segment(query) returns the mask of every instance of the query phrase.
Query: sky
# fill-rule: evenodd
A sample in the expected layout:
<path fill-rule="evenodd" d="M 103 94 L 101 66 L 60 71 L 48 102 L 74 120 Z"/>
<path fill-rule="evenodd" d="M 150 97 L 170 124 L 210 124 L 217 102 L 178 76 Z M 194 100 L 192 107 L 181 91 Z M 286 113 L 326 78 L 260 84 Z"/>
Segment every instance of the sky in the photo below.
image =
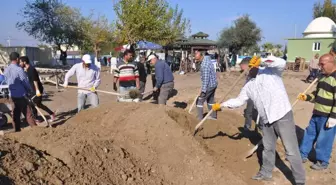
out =
<path fill-rule="evenodd" d="M 233 21 L 240 16 L 246 14 L 250 15 L 253 21 L 261 28 L 263 37 L 262 42 L 270 42 L 286 45 L 286 38 L 291 38 L 295 37 L 295 29 L 297 37 L 301 37 L 304 30 L 312 20 L 312 12 L 313 4 L 323 0 L 167 0 L 171 6 L 179 5 L 184 11 L 184 16 L 191 20 L 191 34 L 201 31 L 210 35 L 209 39 L 217 40 L 222 30 L 232 25 Z M 8 45 L 7 41 L 10 36 L 12 46 L 35 46 L 41 42 L 29 36 L 23 31 L 16 29 L 16 23 L 21 20 L 20 12 L 24 7 L 26 0 L 2 0 L 0 8 L 0 21 L 1 25 L 0 32 L 0 44 Z M 63 0 L 63 2 L 70 6 L 75 7 L 80 9 L 83 15 L 88 15 L 93 10 L 107 16 L 112 23 L 116 18 L 113 9 L 113 0 Z"/>

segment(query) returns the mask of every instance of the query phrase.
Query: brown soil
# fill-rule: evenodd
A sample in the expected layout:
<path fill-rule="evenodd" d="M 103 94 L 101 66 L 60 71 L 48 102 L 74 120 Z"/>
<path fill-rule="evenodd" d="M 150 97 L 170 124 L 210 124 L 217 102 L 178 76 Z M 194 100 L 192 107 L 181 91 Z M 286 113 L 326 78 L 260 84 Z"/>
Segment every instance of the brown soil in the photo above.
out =
<path fill-rule="evenodd" d="M 227 163 L 234 165 L 237 161 L 220 161 L 211 155 L 218 155 L 207 147 L 205 142 L 197 142 L 203 140 L 200 136 L 193 138 L 190 131 L 197 122 L 194 117 L 179 109 L 147 104 L 123 104 L 114 103 L 102 105 L 98 108 L 84 111 L 57 128 L 50 129 L 38 128 L 7 136 L 12 139 L 35 147 L 60 161 L 70 171 L 71 177 L 59 177 L 66 184 L 186 184 L 217 184 L 221 182 L 225 184 L 247 184 L 243 176 L 232 173 L 230 167 Z M 233 156 L 238 153 L 233 145 L 228 145 L 229 150 L 223 152 Z M 16 180 L 16 175 L 7 174 L 9 178 Z"/>
<path fill-rule="evenodd" d="M 0 184 L 55 184 L 146 184 L 150 185 L 165 184 L 210 185 L 221 184 L 225 185 L 244 184 L 254 185 L 263 184 L 250 179 L 259 169 L 260 152 L 248 159 L 243 159 L 244 154 L 259 141 L 261 135 L 255 134 L 248 139 L 241 135 L 241 128 L 244 121 L 242 115 L 243 107 L 237 110 L 220 112 L 218 116 L 218 121 L 206 121 L 202 129 L 194 138 L 193 134 L 196 123 L 195 114 L 191 115 L 182 109 L 188 110 L 199 90 L 199 74 L 189 74 L 182 76 L 176 76 L 176 82 L 175 87 L 178 91 L 178 95 L 170 99 L 167 106 L 160 106 L 147 103 L 115 103 L 115 98 L 109 95 L 99 94 L 100 102 L 104 102 L 97 108 L 83 111 L 76 115 L 73 109 L 76 105 L 76 92 L 72 90 L 57 92 L 52 88 L 47 86 L 50 101 L 45 103 L 54 110 L 60 110 L 59 119 L 54 124 L 54 128 L 42 128 L 26 129 L 20 133 L 8 134 L 0 141 L 0 152 L 2 152 L 0 163 Z M 265 184 L 269 185 L 273 184 L 290 185 L 292 180 L 290 166 L 285 160 L 285 153 L 280 143 L 277 148 L 279 155 L 273 175 L 275 180 Z M 307 184 L 333 184 L 335 180 L 335 153 L 334 151 L 329 170 L 321 172 L 312 171 L 309 167 L 311 163 L 305 164 L 307 175 Z M 290 99 L 294 100 L 298 92 L 303 91 L 308 85 L 300 81 L 306 74 L 285 73 L 284 80 Z M 294 109 L 298 132 L 302 134 L 302 129 L 307 125 L 311 115 L 312 104 L 301 102 Z M 219 74 L 219 87 L 216 93 L 216 99 L 221 99 L 239 73 Z M 101 75 L 103 79 L 102 89 L 107 90 L 112 89 L 111 76 L 105 73 Z M 234 98 L 239 92 L 244 83 L 243 79 L 229 96 Z M 147 83 L 147 90 L 151 90 L 151 82 Z"/>

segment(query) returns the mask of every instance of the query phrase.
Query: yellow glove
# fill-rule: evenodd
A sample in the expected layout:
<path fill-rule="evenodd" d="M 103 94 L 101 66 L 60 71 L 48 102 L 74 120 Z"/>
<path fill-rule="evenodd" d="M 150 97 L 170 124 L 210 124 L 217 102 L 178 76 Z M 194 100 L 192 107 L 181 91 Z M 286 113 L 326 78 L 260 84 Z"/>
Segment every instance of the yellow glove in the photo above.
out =
<path fill-rule="evenodd" d="M 212 110 L 215 111 L 220 111 L 221 109 L 221 105 L 219 103 L 215 103 L 212 107 Z"/>
<path fill-rule="evenodd" d="M 259 67 L 261 62 L 261 58 L 256 56 L 253 56 L 249 63 L 249 67 Z"/>
<path fill-rule="evenodd" d="M 96 92 L 96 91 L 95 87 L 91 87 L 90 90 L 92 92 Z"/>
<path fill-rule="evenodd" d="M 297 98 L 298 100 L 305 101 L 307 100 L 307 95 L 302 93 L 300 93 Z"/>
<path fill-rule="evenodd" d="M 39 90 L 36 90 L 36 96 L 39 97 L 41 96 L 41 94 Z"/>

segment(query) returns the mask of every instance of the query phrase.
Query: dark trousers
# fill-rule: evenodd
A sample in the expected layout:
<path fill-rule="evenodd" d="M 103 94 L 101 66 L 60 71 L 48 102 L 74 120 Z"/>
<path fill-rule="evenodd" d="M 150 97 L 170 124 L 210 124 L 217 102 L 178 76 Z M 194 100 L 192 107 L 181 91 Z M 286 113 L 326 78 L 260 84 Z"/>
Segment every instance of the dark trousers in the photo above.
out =
<path fill-rule="evenodd" d="M 247 102 L 246 109 L 244 111 L 245 123 L 244 128 L 252 129 L 251 128 L 252 124 L 252 120 L 256 121 L 258 116 L 258 112 L 257 111 L 254 107 L 254 104 L 252 100 L 250 98 Z M 257 122 L 256 124 L 258 124 Z"/>
<path fill-rule="evenodd" d="M 159 92 L 158 100 L 158 104 L 166 105 L 166 103 L 168 99 L 170 94 L 174 87 L 174 82 L 170 82 L 163 84 L 160 89 Z"/>
<path fill-rule="evenodd" d="M 210 111 L 212 108 L 213 103 L 214 105 L 215 99 L 214 101 L 215 96 L 215 92 L 217 87 L 212 88 L 208 89 L 203 97 L 199 96 L 197 100 L 196 107 L 197 105 L 198 115 L 198 119 L 201 120 L 203 119 L 203 106 L 205 102 L 206 101 L 208 105 L 208 110 Z M 212 118 L 217 118 L 217 113 L 214 111 L 211 115 Z"/>
<path fill-rule="evenodd" d="M 311 69 L 309 76 L 306 78 L 306 81 L 309 81 L 312 77 L 313 81 L 318 75 L 318 69 Z"/>
<path fill-rule="evenodd" d="M 13 127 L 16 132 L 21 131 L 21 127 L 20 129 L 21 123 L 21 113 L 23 114 L 28 124 L 33 127 L 33 126 L 37 126 L 36 125 L 32 112 L 31 107 L 28 102 L 28 100 L 24 97 L 16 98 L 12 97 L 13 105 Z"/>
<path fill-rule="evenodd" d="M 156 83 L 156 81 L 155 74 L 150 75 L 152 76 L 152 81 L 153 89 L 155 87 Z M 158 100 L 158 97 L 159 93 L 157 92 L 153 92 L 153 98 L 154 100 Z"/>
<path fill-rule="evenodd" d="M 140 100 L 144 99 L 143 98 L 143 94 L 145 91 L 146 82 L 144 81 L 140 81 L 140 87 L 139 92 L 141 93 L 140 96 Z"/>
<path fill-rule="evenodd" d="M 42 103 L 42 96 L 37 97 L 36 95 L 33 100 L 33 101 L 35 105 L 35 106 L 33 105 L 32 104 L 32 109 L 34 117 L 37 118 L 38 114 L 37 109 L 35 108 L 36 105 L 39 109 L 40 108 L 46 112 L 50 115 L 54 114 L 53 111 L 52 111 L 46 106 Z"/>

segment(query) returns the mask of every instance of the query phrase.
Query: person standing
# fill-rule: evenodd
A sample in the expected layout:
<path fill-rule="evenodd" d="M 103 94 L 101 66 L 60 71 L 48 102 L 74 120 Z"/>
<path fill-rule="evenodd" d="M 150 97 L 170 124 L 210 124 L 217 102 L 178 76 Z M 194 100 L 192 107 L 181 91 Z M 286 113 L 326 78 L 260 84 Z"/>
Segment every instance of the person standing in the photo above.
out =
<path fill-rule="evenodd" d="M 254 107 L 253 101 L 250 98 L 247 102 L 246 108 L 245 108 L 244 112 L 245 122 L 244 126 L 244 130 L 247 134 L 251 129 L 252 125 L 252 120 L 256 121 L 258 115 L 257 111 Z M 240 64 L 239 64 L 242 71 L 249 70 L 249 73 L 247 74 L 246 83 L 251 80 L 255 78 L 258 72 L 258 67 L 249 66 L 249 63 L 251 59 L 252 58 L 248 57 L 242 60 Z M 251 67 L 250 69 L 248 68 Z M 258 124 L 257 122 L 256 124 Z"/>
<path fill-rule="evenodd" d="M 123 95 L 119 97 L 118 96 L 118 101 L 121 102 L 133 102 L 131 101 L 138 102 L 140 98 L 133 99 L 129 96 L 129 92 L 132 90 L 141 88 L 140 87 L 139 72 L 137 65 L 132 60 L 133 56 L 133 52 L 130 50 L 125 50 L 124 54 L 123 55 L 123 60 L 118 61 L 117 66 L 117 68 L 114 73 L 114 90 L 117 91 L 118 89 L 117 84 L 119 81 L 119 93 Z"/>
<path fill-rule="evenodd" d="M 141 56 L 140 58 L 140 62 L 137 63 L 137 65 L 139 72 L 139 77 L 140 85 L 139 92 L 141 93 L 140 95 L 140 99 L 142 102 L 143 94 L 145 92 L 145 88 L 146 84 L 147 74 L 145 64 L 146 60 L 145 56 Z"/>
<path fill-rule="evenodd" d="M 17 132 L 21 131 L 21 113 L 23 114 L 28 124 L 32 127 L 36 126 L 36 123 L 33 117 L 32 111 L 27 99 L 26 99 L 29 94 L 31 90 L 27 75 L 25 73 L 22 68 L 18 66 L 19 60 L 19 54 L 16 52 L 12 52 L 9 57 L 10 57 L 11 63 L 6 69 L 5 67 L 4 76 L 6 77 L 7 85 L 9 86 L 10 96 L 13 102 L 14 107 L 13 108 L 13 128 L 15 132 Z"/>
<path fill-rule="evenodd" d="M 155 66 L 156 84 L 153 90 L 153 92 L 157 93 L 158 95 L 158 104 L 161 104 L 166 105 L 166 103 L 168 99 L 170 94 L 174 87 L 174 78 L 171 70 L 169 66 L 165 61 L 161 60 L 160 61 L 156 55 L 152 53 L 147 59 L 153 67 L 154 66 Z"/>
<path fill-rule="evenodd" d="M 30 85 L 31 88 L 34 96 L 32 100 L 37 107 L 40 108 L 45 111 L 50 115 L 50 121 L 54 121 L 55 119 L 55 113 L 42 103 L 42 96 L 44 89 L 40 80 L 39 74 L 38 73 L 36 69 L 32 66 L 31 67 L 29 59 L 27 56 L 23 56 L 19 58 L 20 64 L 20 65 L 27 73 Z M 32 107 L 33 114 L 37 122 L 41 122 L 41 121 L 37 119 L 38 116 L 38 112 L 34 105 L 31 105 Z"/>
<path fill-rule="evenodd" d="M 303 139 L 301 143 L 300 150 L 302 158 L 304 163 L 308 161 L 308 155 L 312 149 L 315 144 L 316 158 L 317 162 L 311 166 L 312 169 L 317 170 L 323 170 L 328 168 L 329 162 L 336 133 L 336 96 L 335 98 L 336 90 L 336 66 L 334 56 L 331 54 L 326 54 L 321 57 L 319 61 L 319 65 L 321 69 L 324 76 L 318 82 L 316 90 L 310 94 L 305 94 L 301 93 L 298 97 L 299 100 L 306 101 L 314 102 L 315 104 L 312 116 L 308 126 L 305 131 Z"/>
<path fill-rule="evenodd" d="M 311 78 L 313 78 L 313 81 L 316 77 L 317 78 L 319 70 L 319 65 L 318 67 L 319 59 L 319 54 L 316 54 L 312 60 L 310 61 L 309 65 L 309 69 L 310 73 L 308 77 L 307 77 L 305 81 L 306 83 L 310 83 Z"/>
<path fill-rule="evenodd" d="M 217 81 L 216 72 L 212 63 L 209 56 L 203 56 L 203 55 L 200 51 L 196 51 L 195 54 L 195 59 L 196 61 L 201 63 L 201 69 L 200 67 L 201 75 L 201 81 L 202 85 L 201 87 L 201 91 L 196 104 L 198 112 L 198 119 L 201 120 L 203 119 L 203 106 L 206 100 L 208 106 L 209 111 L 215 101 L 214 99 L 215 97 L 215 90 L 216 92 L 218 82 Z M 217 118 L 217 114 L 215 110 L 208 119 L 212 119 L 216 120 Z"/>
<path fill-rule="evenodd" d="M 85 90 L 79 89 L 78 91 L 77 103 L 78 111 L 79 112 L 84 109 L 85 104 L 87 100 L 89 101 L 92 107 L 97 107 L 99 103 L 98 95 L 97 94 L 96 89 L 100 84 L 101 80 L 100 79 L 100 69 L 96 66 L 92 64 L 92 60 L 90 55 L 89 54 L 85 54 L 82 58 L 82 63 L 80 63 L 73 65 L 71 69 L 66 73 L 64 83 L 64 87 L 67 88 L 68 84 L 69 78 L 75 74 L 76 74 L 78 85 L 79 88 L 84 88 L 89 90 Z"/>
<path fill-rule="evenodd" d="M 250 99 L 252 100 L 259 114 L 262 127 L 263 136 L 262 140 L 264 148 L 262 154 L 262 166 L 258 173 L 251 179 L 258 180 L 271 180 L 272 176 L 272 172 L 275 166 L 277 137 L 280 137 L 286 151 L 286 157 L 290 163 L 296 185 L 305 185 L 305 171 L 302 162 L 298 145 L 296 131 L 292 109 L 285 87 L 282 80 L 282 73 L 286 66 L 286 61 L 280 58 L 270 56 L 263 61 L 264 69 L 259 68 L 258 74 L 255 79 L 250 80 L 245 84 L 237 98 L 231 99 L 221 104 L 216 103 L 213 107 L 214 110 L 219 110 L 223 107 L 232 108 L 237 108 L 245 104 Z M 260 59 L 256 59 L 250 60 L 250 66 L 256 67 L 260 65 Z"/>

